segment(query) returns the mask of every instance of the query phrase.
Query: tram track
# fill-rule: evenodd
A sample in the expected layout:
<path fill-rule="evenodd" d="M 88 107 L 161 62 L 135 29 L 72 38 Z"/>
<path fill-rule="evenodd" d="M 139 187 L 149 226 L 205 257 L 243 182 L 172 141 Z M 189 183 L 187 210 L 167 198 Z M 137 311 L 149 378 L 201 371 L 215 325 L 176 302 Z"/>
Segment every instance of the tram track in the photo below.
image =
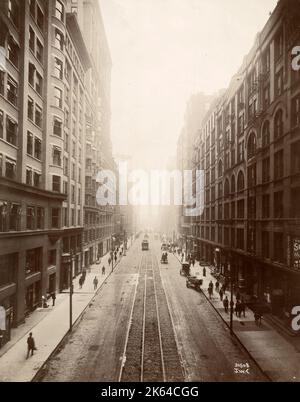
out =
<path fill-rule="evenodd" d="M 127 334 L 119 377 L 119 381 L 126 382 L 150 382 L 183 381 L 184 377 L 175 337 L 174 329 L 165 292 L 160 275 L 159 268 L 156 257 L 150 252 L 145 252 L 141 259 L 136 289 L 132 307 L 129 325 L 127 330 Z"/>

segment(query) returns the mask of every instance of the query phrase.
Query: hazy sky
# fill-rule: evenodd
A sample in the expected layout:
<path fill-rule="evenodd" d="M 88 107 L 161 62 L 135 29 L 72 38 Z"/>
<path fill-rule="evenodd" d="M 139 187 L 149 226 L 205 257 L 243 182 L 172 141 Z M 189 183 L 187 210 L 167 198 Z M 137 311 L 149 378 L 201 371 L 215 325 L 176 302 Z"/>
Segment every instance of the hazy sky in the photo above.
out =
<path fill-rule="evenodd" d="M 177 139 L 184 121 L 185 105 L 191 94 L 201 91 L 209 94 L 228 86 L 230 79 L 240 66 L 243 57 L 250 49 L 254 42 L 255 34 L 262 29 L 269 15 L 276 5 L 277 0 L 99 0 L 102 11 L 113 63 L 112 78 L 112 137 L 114 153 L 131 156 L 134 164 L 139 167 L 160 167 L 171 155 L 175 155 Z"/>

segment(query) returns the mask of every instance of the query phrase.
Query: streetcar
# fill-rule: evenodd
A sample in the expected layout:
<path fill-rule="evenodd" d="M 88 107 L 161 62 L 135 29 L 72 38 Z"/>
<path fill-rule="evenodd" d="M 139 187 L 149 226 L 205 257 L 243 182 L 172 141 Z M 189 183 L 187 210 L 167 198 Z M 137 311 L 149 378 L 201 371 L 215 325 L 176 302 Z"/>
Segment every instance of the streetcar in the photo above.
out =
<path fill-rule="evenodd" d="M 147 250 L 149 250 L 149 244 L 148 240 L 144 239 L 142 242 L 142 251 Z"/>
<path fill-rule="evenodd" d="M 165 251 L 162 255 L 161 259 L 161 263 L 164 264 L 168 264 L 168 253 L 166 252 Z"/>

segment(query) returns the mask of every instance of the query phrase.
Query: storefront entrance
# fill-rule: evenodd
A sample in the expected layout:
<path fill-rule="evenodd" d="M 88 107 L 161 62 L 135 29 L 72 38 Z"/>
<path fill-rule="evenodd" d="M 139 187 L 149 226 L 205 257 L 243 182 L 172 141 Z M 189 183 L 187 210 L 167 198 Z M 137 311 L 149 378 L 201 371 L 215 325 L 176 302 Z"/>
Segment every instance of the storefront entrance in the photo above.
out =
<path fill-rule="evenodd" d="M 25 302 L 25 314 L 29 314 L 32 311 L 38 306 L 41 301 L 41 283 L 42 282 L 38 281 L 26 287 Z"/>

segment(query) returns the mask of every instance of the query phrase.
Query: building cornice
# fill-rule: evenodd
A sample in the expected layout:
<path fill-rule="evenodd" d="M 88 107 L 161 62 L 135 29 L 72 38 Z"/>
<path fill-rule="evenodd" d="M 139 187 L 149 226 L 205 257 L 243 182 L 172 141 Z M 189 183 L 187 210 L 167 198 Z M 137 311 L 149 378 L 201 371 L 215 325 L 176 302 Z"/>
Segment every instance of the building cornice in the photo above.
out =
<path fill-rule="evenodd" d="M 6 189 L 6 190 L 13 191 L 19 193 L 25 193 L 29 195 L 41 198 L 53 199 L 58 201 L 62 201 L 67 199 L 67 195 L 42 189 L 21 183 L 4 177 L 0 177 L 0 192 Z"/>

